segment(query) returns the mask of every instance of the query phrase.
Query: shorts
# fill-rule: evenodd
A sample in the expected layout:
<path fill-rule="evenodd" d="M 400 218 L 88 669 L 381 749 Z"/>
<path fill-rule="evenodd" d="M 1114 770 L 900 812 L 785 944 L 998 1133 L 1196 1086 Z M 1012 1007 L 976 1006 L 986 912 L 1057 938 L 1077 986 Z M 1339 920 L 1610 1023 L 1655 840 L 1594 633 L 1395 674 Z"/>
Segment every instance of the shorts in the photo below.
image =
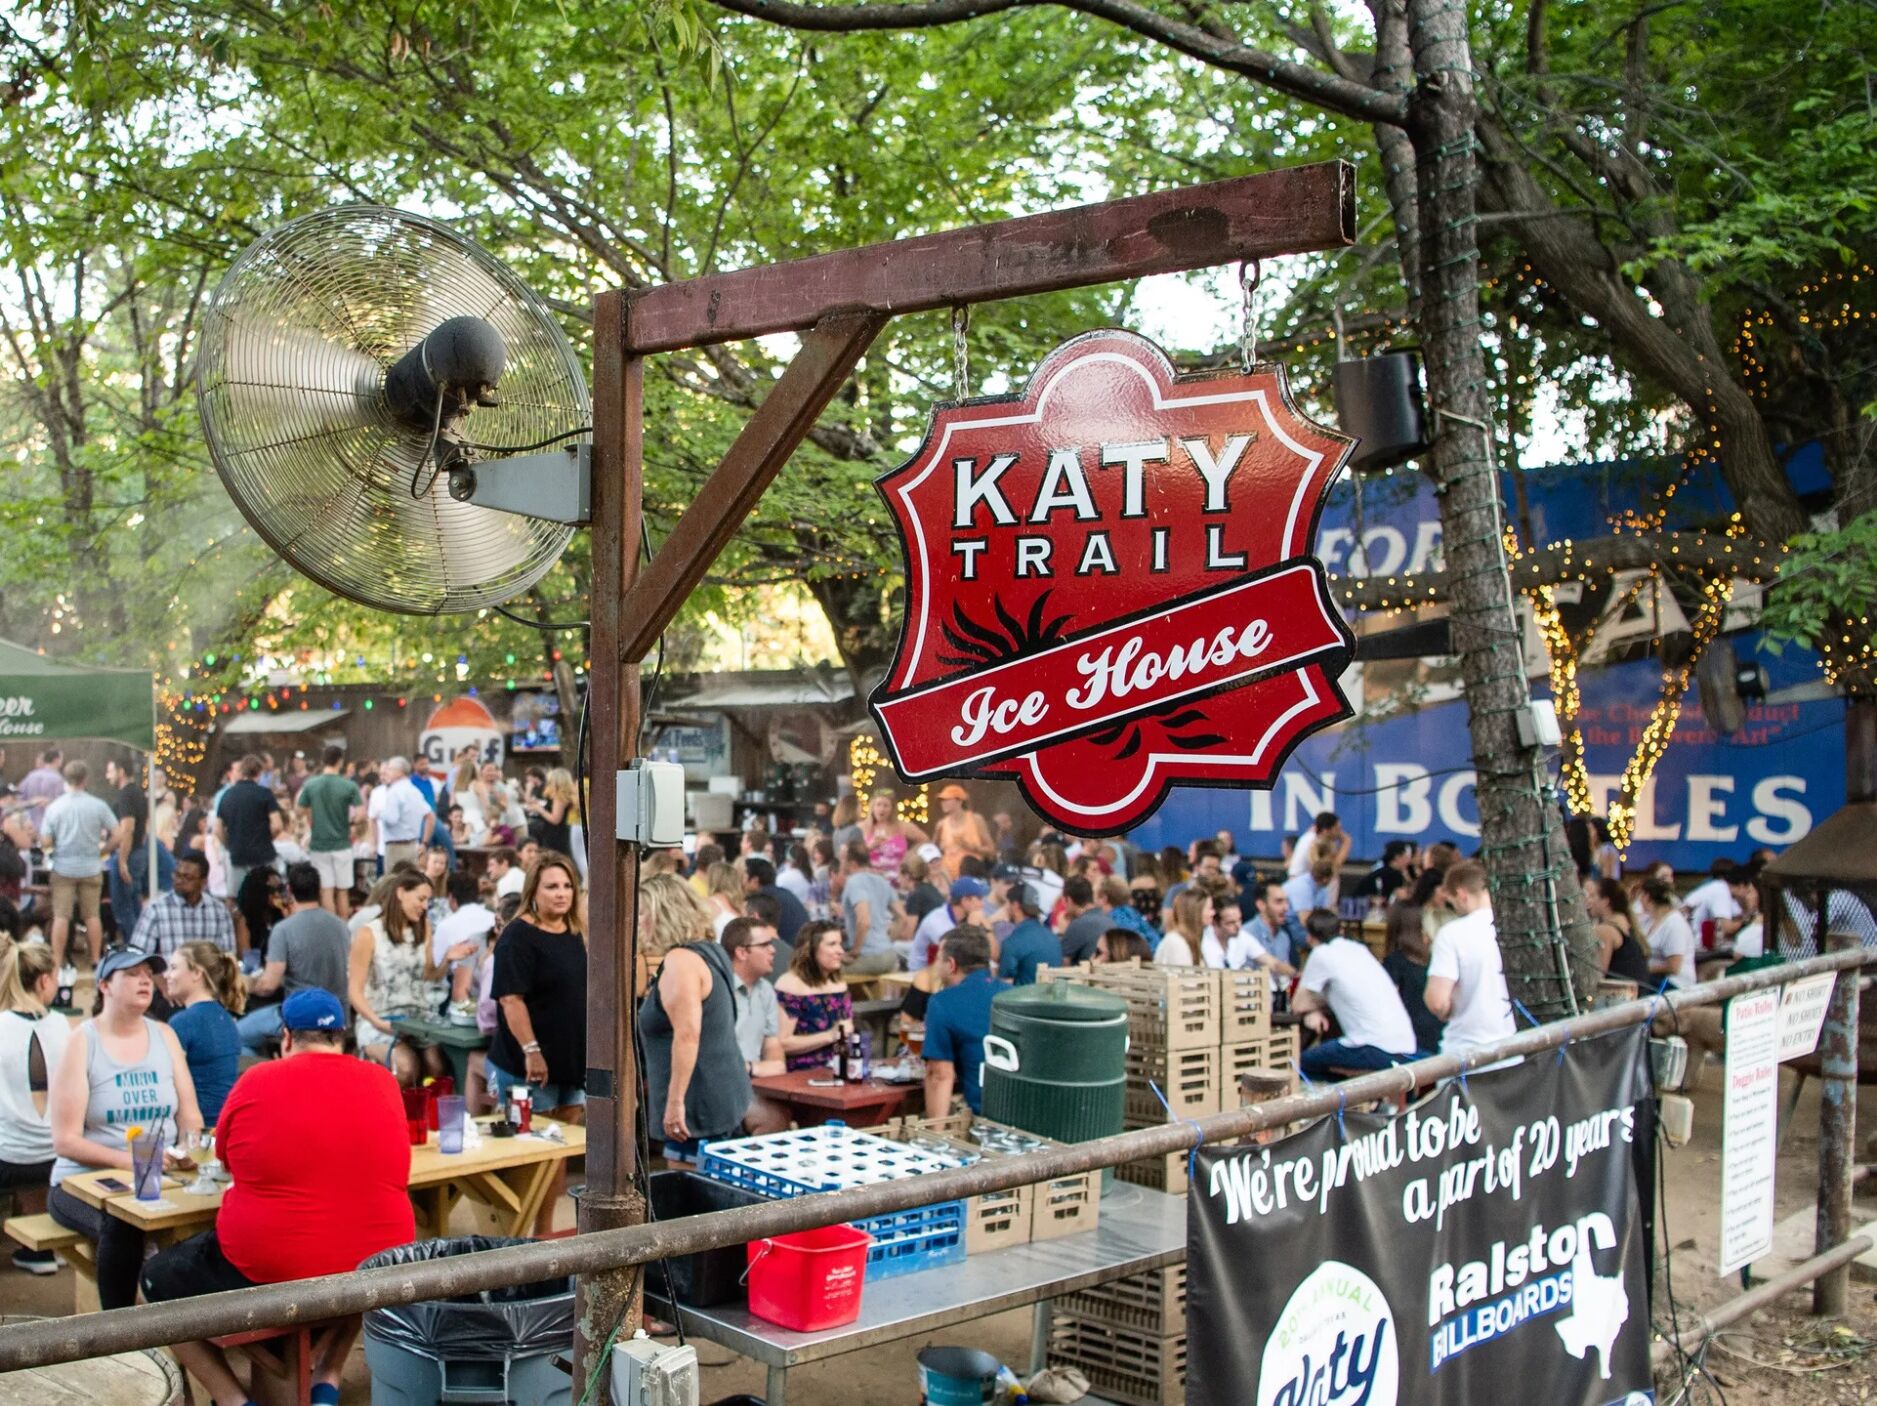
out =
<path fill-rule="evenodd" d="M 79 922 L 90 923 L 100 920 L 103 874 L 81 877 L 64 876 L 55 870 L 50 877 L 50 894 L 53 918 L 72 916 L 75 909 Z"/>
<path fill-rule="evenodd" d="M 0 1192 L 20 1190 L 43 1190 L 49 1188 L 54 1159 L 36 1163 L 16 1163 L 0 1160 Z"/>
<path fill-rule="evenodd" d="M 383 861 L 386 872 L 401 862 L 416 863 L 420 856 L 422 847 L 419 841 L 387 841 L 384 846 Z"/>
<path fill-rule="evenodd" d="M 141 1274 L 141 1285 L 145 1299 L 152 1303 L 254 1287 L 258 1284 L 228 1261 L 220 1247 L 216 1232 L 211 1229 L 162 1251 L 146 1261 Z"/>
<path fill-rule="evenodd" d="M 527 1085 L 525 1079 L 508 1073 L 489 1061 L 485 1061 L 485 1073 L 490 1095 L 499 1107 L 506 1108 L 508 1089 L 525 1085 L 530 1088 L 532 1107 L 536 1113 L 547 1113 L 554 1109 L 584 1106 L 587 1100 L 586 1090 L 578 1086 L 552 1083 L 540 1085 Z"/>
<path fill-rule="evenodd" d="M 351 889 L 355 882 L 355 861 L 350 848 L 332 852 L 314 851 L 309 852 L 309 861 L 319 873 L 322 888 L 345 892 Z"/>

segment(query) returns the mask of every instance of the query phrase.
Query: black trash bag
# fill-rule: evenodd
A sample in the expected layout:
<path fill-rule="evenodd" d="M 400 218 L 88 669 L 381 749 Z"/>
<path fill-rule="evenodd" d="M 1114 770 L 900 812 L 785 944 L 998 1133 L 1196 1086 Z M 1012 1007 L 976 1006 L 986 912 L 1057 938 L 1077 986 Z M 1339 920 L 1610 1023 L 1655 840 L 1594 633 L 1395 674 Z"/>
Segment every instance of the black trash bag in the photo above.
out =
<path fill-rule="evenodd" d="M 575 1319 L 572 1276 L 562 1276 L 522 1285 L 508 1286 L 450 1298 L 371 1310 L 364 1315 L 365 1334 L 376 1341 L 392 1344 L 434 1360 L 501 1360 L 570 1347 Z M 531 1243 L 521 1238 L 469 1236 L 421 1241 L 380 1252 L 362 1262 L 360 1270 L 403 1265 Z"/>

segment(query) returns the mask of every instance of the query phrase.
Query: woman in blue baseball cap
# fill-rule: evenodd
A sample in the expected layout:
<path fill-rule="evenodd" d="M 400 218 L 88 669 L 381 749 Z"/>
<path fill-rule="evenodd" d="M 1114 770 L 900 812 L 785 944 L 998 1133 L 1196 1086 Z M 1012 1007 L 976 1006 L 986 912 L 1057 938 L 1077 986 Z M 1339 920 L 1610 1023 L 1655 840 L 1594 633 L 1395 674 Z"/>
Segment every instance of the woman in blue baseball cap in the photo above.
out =
<path fill-rule="evenodd" d="M 167 1135 L 172 1148 L 203 1125 L 185 1054 L 173 1030 L 147 1016 L 164 959 L 132 949 L 117 949 L 104 956 L 97 969 L 98 1006 L 68 1045 L 51 1082 L 49 1112 L 55 1155 L 48 1209 L 56 1222 L 95 1241 L 98 1290 L 101 1308 L 129 1307 L 134 1301 L 145 1247 L 144 1232 L 63 1190 L 60 1184 L 67 1176 L 95 1169 L 133 1170 L 130 1135 Z"/>

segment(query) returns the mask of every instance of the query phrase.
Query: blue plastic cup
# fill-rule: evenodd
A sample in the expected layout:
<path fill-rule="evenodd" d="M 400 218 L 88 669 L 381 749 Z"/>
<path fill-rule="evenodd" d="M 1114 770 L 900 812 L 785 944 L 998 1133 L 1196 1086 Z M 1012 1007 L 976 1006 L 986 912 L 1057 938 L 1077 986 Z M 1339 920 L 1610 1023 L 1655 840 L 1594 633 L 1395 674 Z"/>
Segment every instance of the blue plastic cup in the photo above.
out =
<path fill-rule="evenodd" d="M 444 1154 L 460 1154 L 464 1148 L 464 1121 L 466 1114 L 466 1100 L 463 1096 L 449 1095 L 438 1099 L 438 1139 L 439 1151 Z"/>

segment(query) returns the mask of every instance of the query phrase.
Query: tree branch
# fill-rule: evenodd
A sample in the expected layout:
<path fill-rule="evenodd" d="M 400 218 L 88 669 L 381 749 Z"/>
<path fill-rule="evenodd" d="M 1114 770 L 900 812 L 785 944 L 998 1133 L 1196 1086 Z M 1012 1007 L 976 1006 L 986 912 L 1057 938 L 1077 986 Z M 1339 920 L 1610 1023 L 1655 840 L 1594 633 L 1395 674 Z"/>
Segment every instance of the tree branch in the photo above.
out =
<path fill-rule="evenodd" d="M 1408 121 L 1408 103 L 1374 88 L 1241 44 L 1155 12 L 1132 0 L 910 0 L 906 3 L 884 0 L 854 5 L 823 5 L 792 0 L 709 0 L 721 9 L 790 28 L 820 32 L 845 32 L 939 27 L 1047 3 L 1107 21 L 1214 67 L 1257 80 L 1276 91 L 1355 119 L 1402 126 Z"/>

